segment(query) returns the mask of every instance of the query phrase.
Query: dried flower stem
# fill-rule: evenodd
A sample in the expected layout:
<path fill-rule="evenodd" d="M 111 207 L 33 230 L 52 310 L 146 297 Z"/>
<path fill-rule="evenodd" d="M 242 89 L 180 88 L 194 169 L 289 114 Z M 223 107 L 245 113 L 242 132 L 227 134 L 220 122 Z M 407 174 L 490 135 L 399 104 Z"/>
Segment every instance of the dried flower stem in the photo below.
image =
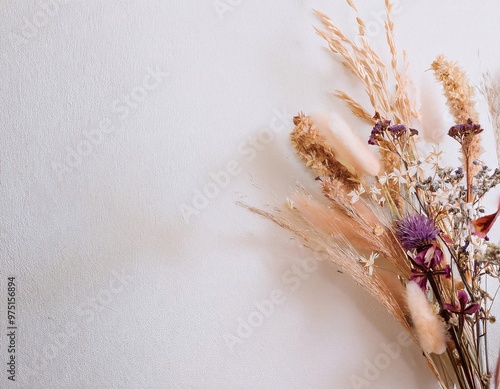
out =
<path fill-rule="evenodd" d="M 436 79 L 442 83 L 449 110 L 454 117 L 456 124 L 465 124 L 469 120 L 477 124 L 479 121 L 479 115 L 475 109 L 474 94 L 474 88 L 469 84 L 465 74 L 456 63 L 446 60 L 444 56 L 440 54 L 431 65 L 435 75 Z M 471 191 L 473 176 L 477 173 L 478 169 L 473 163 L 474 160 L 478 159 L 482 152 L 479 135 L 474 135 L 466 142 L 462 143 L 463 165 L 466 172 L 467 194 L 467 202 L 473 202 Z"/>

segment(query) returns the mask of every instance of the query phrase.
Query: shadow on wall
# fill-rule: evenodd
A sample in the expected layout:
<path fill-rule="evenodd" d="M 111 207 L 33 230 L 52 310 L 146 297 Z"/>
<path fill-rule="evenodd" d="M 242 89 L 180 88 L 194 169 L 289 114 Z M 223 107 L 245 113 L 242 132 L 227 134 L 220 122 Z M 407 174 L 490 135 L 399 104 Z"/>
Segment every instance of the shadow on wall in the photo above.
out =
<path fill-rule="evenodd" d="M 428 371 L 426 360 L 408 337 L 401 326 L 365 291 L 335 265 L 314 255 L 309 249 L 301 247 L 300 239 L 268 220 L 257 234 L 253 230 L 247 233 L 230 236 L 226 240 L 243 252 L 253 251 L 258 252 L 265 251 L 269 254 L 255 260 L 261 261 L 274 280 L 275 290 L 282 292 L 283 296 L 279 298 L 280 309 L 273 309 L 272 316 L 298 305 L 302 310 L 303 325 L 296 331 L 301 332 L 306 331 L 308 335 L 301 338 L 304 350 L 310 349 L 312 338 L 318 350 L 325 346 L 325 337 L 338 336 L 345 327 L 345 323 L 353 319 L 343 313 L 355 310 L 361 313 L 365 320 L 352 322 L 350 326 L 353 332 L 349 337 L 356 337 L 359 344 L 365 344 L 373 351 L 373 337 L 367 328 L 372 328 L 378 337 L 385 339 L 380 345 L 378 353 L 364 357 L 342 378 L 351 381 L 353 387 L 375 386 L 390 376 L 390 366 L 394 367 L 396 363 L 409 365 L 412 371 L 419 371 L 419 381 L 432 383 L 434 379 Z M 273 211 L 273 206 L 267 205 L 266 199 L 279 206 L 284 203 L 286 194 L 292 191 L 297 178 L 310 187 L 310 191 L 320 196 L 319 186 L 314 180 L 314 173 L 302 165 L 290 144 L 278 139 L 276 146 L 265 150 L 251 168 L 251 178 L 259 185 L 259 203 L 250 196 L 245 197 L 245 202 L 266 210 Z M 253 336 L 259 336 L 253 329 L 250 316 L 247 325 L 252 331 Z M 270 295 L 268 290 L 262 290 L 258 295 Z M 271 315 L 263 320 L 264 327 L 267 320 L 273 320 Z M 340 383 L 332 377 L 332 384 Z M 241 340 L 233 339 L 235 346 Z M 262 218 L 258 214 L 254 218 Z"/>

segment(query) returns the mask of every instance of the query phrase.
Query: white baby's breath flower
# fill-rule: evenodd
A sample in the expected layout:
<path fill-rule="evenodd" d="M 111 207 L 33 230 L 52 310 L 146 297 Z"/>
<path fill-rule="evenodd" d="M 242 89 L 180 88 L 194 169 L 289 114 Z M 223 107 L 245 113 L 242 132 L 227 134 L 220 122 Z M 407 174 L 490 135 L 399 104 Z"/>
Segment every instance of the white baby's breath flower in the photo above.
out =
<path fill-rule="evenodd" d="M 437 190 L 434 195 L 435 196 L 435 200 L 441 203 L 446 204 L 448 201 L 449 196 L 447 192 L 440 188 L 440 189 Z"/>
<path fill-rule="evenodd" d="M 358 192 L 354 189 L 352 191 L 348 193 L 348 197 L 349 195 L 351 198 L 350 203 L 353 204 L 359 201 L 359 196 Z"/>
<path fill-rule="evenodd" d="M 469 238 L 469 245 L 468 249 L 470 249 L 470 252 L 473 253 L 476 251 L 484 251 L 487 247 L 484 240 L 475 235 L 471 235 Z"/>
<path fill-rule="evenodd" d="M 408 167 L 407 173 L 409 177 L 413 177 L 417 175 L 418 171 L 421 170 L 420 166 L 418 165 L 413 165 Z"/>
<path fill-rule="evenodd" d="M 362 263 L 367 271 L 371 276 L 373 273 L 373 269 L 375 258 L 376 260 L 379 256 L 379 254 L 374 252 L 373 251 L 368 259 L 363 257 L 360 258 L 360 263 Z"/>
<path fill-rule="evenodd" d="M 361 195 L 365 193 L 365 190 L 362 184 L 359 184 L 358 189 L 354 189 L 350 192 L 348 194 L 351 198 L 350 203 L 353 204 L 359 201 Z"/>
<path fill-rule="evenodd" d="M 395 168 L 393 172 L 389 174 L 390 179 L 395 183 L 402 184 L 407 184 L 407 181 L 405 177 L 404 178 L 405 172 L 401 172 L 399 169 Z"/>
<path fill-rule="evenodd" d="M 370 187 L 370 194 L 377 196 L 377 195 L 381 195 L 381 193 L 380 189 L 376 186 L 375 185 Z"/>
<path fill-rule="evenodd" d="M 390 176 L 387 172 L 383 172 L 385 173 L 378 178 L 380 184 L 384 185 L 385 184 L 390 180 Z"/>

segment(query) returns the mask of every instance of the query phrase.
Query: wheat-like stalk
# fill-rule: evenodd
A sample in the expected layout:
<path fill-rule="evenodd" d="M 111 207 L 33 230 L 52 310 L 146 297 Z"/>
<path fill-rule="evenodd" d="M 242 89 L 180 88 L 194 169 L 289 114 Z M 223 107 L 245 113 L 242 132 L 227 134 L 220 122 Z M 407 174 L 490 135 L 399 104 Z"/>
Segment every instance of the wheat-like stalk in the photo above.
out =
<path fill-rule="evenodd" d="M 441 82 L 443 87 L 449 110 L 457 124 L 465 124 L 469 120 L 477 124 L 479 123 L 479 115 L 475 108 L 474 93 L 474 88 L 470 85 L 464 72 L 456 63 L 447 60 L 443 55 L 439 55 L 431 65 L 437 80 Z M 461 149 L 463 157 L 463 164 L 466 171 L 467 187 L 468 192 L 467 197 L 467 202 L 472 202 L 473 199 L 471 194 L 472 180 L 479 170 L 479 166 L 474 164 L 474 161 L 478 159 L 483 152 L 480 135 L 478 134 L 464 140 Z"/>
<path fill-rule="evenodd" d="M 310 117 L 301 113 L 294 117 L 294 121 L 295 127 L 291 134 L 291 141 L 301 159 L 306 163 L 306 165 L 314 170 L 316 174 L 320 176 L 333 177 L 340 181 L 348 188 L 354 188 L 359 180 L 355 173 L 350 171 L 338 161 L 332 149 L 327 145 L 325 137 L 322 135 Z"/>

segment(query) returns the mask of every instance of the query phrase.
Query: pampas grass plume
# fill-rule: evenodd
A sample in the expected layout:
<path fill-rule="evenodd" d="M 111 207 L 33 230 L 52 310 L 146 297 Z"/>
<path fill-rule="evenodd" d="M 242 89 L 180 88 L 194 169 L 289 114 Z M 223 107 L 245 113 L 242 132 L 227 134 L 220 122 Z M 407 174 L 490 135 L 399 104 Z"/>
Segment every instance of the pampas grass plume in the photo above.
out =
<path fill-rule="evenodd" d="M 421 81 L 420 95 L 421 111 L 421 119 L 422 129 L 421 134 L 424 140 L 429 143 L 439 144 L 445 137 L 450 126 L 444 123 L 445 112 L 442 108 L 441 97 L 435 83 L 433 81 L 430 76 L 426 77 L 425 74 Z"/>
<path fill-rule="evenodd" d="M 410 312 L 417 338 L 423 350 L 429 353 L 441 354 L 446 351 L 446 338 L 444 326 L 442 321 L 434 312 L 422 289 L 414 282 L 412 281 L 407 284 L 407 305 Z"/>
<path fill-rule="evenodd" d="M 327 116 L 325 115 L 317 115 L 315 119 L 319 128 L 325 137 L 327 141 L 328 146 L 332 148 L 338 160 L 348 168 L 354 169 L 356 173 L 372 176 L 378 175 L 381 170 L 381 165 L 379 160 L 369 147 L 367 141 L 363 141 L 358 135 L 354 133 L 347 122 L 337 114 L 333 113 Z"/>

